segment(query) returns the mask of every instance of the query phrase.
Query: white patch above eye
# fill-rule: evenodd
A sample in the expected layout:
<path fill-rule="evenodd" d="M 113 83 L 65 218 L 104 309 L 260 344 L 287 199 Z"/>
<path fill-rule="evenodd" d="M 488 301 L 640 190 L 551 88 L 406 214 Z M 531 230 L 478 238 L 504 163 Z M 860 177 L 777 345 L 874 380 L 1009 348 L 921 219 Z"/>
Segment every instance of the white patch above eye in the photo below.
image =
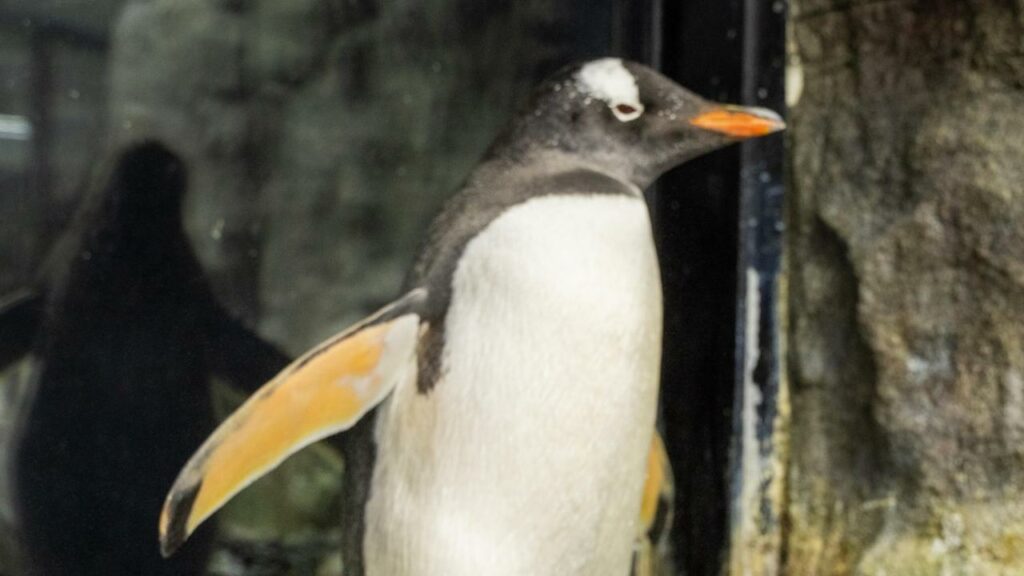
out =
<path fill-rule="evenodd" d="M 640 101 L 639 92 L 636 79 L 623 64 L 621 60 L 616 58 L 606 58 L 599 60 L 595 60 L 584 65 L 577 74 L 577 81 L 581 92 L 589 96 L 606 102 L 616 118 L 623 122 L 634 120 L 643 114 L 644 108 Z"/>

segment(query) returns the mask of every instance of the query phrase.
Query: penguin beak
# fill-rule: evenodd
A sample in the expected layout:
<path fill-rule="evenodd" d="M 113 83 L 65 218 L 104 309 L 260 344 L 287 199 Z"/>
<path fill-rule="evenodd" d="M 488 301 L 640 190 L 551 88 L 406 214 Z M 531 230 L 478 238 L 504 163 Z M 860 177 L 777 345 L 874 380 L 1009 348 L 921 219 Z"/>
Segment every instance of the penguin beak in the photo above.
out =
<path fill-rule="evenodd" d="M 716 105 L 689 119 L 690 124 L 702 129 L 722 134 L 735 139 L 744 139 L 763 136 L 783 130 L 786 126 L 782 118 L 775 112 L 765 108 L 730 105 Z"/>

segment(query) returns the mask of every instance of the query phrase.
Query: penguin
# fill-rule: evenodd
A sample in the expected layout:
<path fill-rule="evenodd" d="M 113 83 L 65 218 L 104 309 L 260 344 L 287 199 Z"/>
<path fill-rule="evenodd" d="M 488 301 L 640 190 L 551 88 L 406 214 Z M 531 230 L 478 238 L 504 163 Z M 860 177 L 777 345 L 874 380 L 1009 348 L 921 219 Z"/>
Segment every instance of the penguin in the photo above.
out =
<path fill-rule="evenodd" d="M 58 240 L 33 288 L 6 299 L 0 310 L 0 361 L 7 364 L 30 352 L 36 360 L 32 391 L 13 433 L 9 468 L 26 563 L 23 573 L 51 576 L 202 575 L 213 535 L 209 528 L 173 562 L 163 559 L 151 535 L 167 486 L 215 425 L 208 385 L 213 374 L 246 388 L 270 378 L 291 360 L 274 346 L 263 341 L 219 306 L 187 241 L 180 219 L 187 172 L 179 157 L 159 142 L 145 141 L 125 146 L 99 171 L 66 233 Z"/>
<path fill-rule="evenodd" d="M 305 353 L 260 389 L 203 444 L 170 488 L 158 525 L 162 550 L 169 555 L 207 518 L 236 493 L 308 443 L 344 431 L 346 466 L 342 552 L 347 574 L 361 576 L 628 576 L 633 568 L 655 429 L 662 330 L 661 284 L 649 213 L 642 192 L 662 173 L 690 159 L 733 142 L 780 131 L 785 124 L 774 111 L 709 102 L 646 66 L 611 57 L 568 66 L 540 85 L 433 223 L 401 297 L 361 322 Z"/>
<path fill-rule="evenodd" d="M 646 475 L 634 542 L 633 565 L 629 576 L 667 576 L 674 573 L 674 552 L 670 539 L 674 513 L 675 488 L 673 470 L 662 438 L 659 432 L 655 431 L 648 457 Z"/>

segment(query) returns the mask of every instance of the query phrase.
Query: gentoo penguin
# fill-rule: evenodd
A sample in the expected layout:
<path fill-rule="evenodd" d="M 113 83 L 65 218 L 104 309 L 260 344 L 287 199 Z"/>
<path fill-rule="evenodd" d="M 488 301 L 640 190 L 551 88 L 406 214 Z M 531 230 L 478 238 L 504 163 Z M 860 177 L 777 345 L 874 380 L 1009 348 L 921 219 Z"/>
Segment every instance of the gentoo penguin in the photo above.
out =
<path fill-rule="evenodd" d="M 204 537 L 171 563 L 161 557 L 151 535 L 168 483 L 214 427 L 209 385 L 212 373 L 242 385 L 264 381 L 289 363 L 289 359 L 246 329 L 219 307 L 187 242 L 181 223 L 181 203 L 186 184 L 185 167 L 178 157 L 160 144 L 144 141 L 119 152 L 91 185 L 71 226 L 49 257 L 34 289 L 9 300 L 0 313 L 0 331 L 4 337 L 0 360 L 8 362 L 29 351 L 37 358 L 33 390 L 12 440 L 13 493 L 27 559 L 24 574 L 81 576 L 196 575 L 203 573 L 210 538 Z"/>
<path fill-rule="evenodd" d="M 702 99 L 649 68 L 616 59 L 602 59 L 566 68 L 540 86 L 433 224 L 402 298 L 308 352 L 271 380 L 217 430 L 187 464 L 170 491 L 159 524 L 162 549 L 168 554 L 225 501 L 301 447 L 345 429 L 348 477 L 343 555 L 347 574 L 378 576 L 627 576 L 630 572 L 655 422 L 661 349 L 662 309 L 659 269 L 643 189 L 669 168 L 729 143 L 783 129 L 781 117 L 767 110 L 716 104 Z"/>

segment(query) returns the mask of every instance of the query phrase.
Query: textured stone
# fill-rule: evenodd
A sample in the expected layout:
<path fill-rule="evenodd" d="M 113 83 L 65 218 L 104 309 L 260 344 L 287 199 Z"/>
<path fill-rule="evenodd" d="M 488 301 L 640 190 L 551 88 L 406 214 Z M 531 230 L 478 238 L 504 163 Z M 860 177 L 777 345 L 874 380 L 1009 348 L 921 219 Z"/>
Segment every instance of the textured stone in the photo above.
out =
<path fill-rule="evenodd" d="M 790 133 L 793 159 L 790 240 L 790 370 L 793 418 L 786 542 L 787 574 L 848 575 L 1012 574 L 1021 571 L 1024 449 L 1020 442 L 1024 421 L 1024 215 L 1024 115 L 1024 78 L 1020 65 L 1024 29 L 1019 10 L 999 1 L 950 2 L 798 2 L 793 38 L 804 85 Z"/>

